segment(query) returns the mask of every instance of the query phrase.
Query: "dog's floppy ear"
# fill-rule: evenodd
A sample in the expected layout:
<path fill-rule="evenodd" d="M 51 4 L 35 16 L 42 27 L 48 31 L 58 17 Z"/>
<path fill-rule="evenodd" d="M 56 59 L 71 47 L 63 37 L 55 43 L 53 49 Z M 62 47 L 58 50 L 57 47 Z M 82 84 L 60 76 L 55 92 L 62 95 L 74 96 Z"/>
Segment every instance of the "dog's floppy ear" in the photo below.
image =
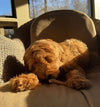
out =
<path fill-rule="evenodd" d="M 25 72 L 28 72 L 29 70 L 29 68 L 27 64 L 25 62 L 24 64 L 25 68 Z"/>
<path fill-rule="evenodd" d="M 29 67 L 27 63 L 26 53 L 25 51 L 24 57 L 23 55 L 24 65 L 25 72 L 29 72 Z M 27 51 L 29 49 L 25 50 Z"/>

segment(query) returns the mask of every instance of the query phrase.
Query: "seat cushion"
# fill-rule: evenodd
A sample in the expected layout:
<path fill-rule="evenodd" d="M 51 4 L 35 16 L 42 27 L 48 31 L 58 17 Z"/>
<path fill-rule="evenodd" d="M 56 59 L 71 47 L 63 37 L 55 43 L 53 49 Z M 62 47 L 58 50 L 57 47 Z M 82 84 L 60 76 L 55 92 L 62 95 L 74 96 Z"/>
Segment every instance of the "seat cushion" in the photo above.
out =
<path fill-rule="evenodd" d="M 17 39 L 13 39 L 13 40 L 10 39 L 0 35 L 0 83 L 2 83 L 4 81 L 8 81 L 11 77 L 15 75 L 16 77 L 17 72 L 19 72 L 23 70 L 23 65 L 24 63 L 23 58 L 25 51 L 24 47 L 21 41 Z"/>
<path fill-rule="evenodd" d="M 75 38 L 81 40 L 87 44 L 90 50 L 97 50 L 96 37 L 96 33 L 94 24 L 92 20 L 85 14 L 77 11 L 69 10 L 55 10 L 57 11 L 48 12 L 42 15 L 41 15 L 35 19 L 31 25 L 31 42 L 33 42 L 39 39 L 51 38 L 52 39 L 58 42 L 61 42 L 67 39 L 71 38 Z"/>
<path fill-rule="evenodd" d="M 88 73 L 88 78 L 91 80 L 92 86 L 89 90 L 81 90 L 81 91 L 86 98 L 90 106 L 91 107 L 99 107 L 100 105 L 100 65 L 98 66 L 97 66 L 90 70 L 89 75 Z"/>
<path fill-rule="evenodd" d="M 88 73 L 88 78 L 90 79 L 92 83 L 92 87 L 90 89 L 86 90 L 80 90 L 80 91 L 65 87 L 65 86 L 53 84 L 49 85 L 42 85 L 33 90 L 29 91 L 21 92 L 14 93 L 16 92 L 11 92 L 11 91 L 10 87 L 9 82 L 5 83 L 0 86 L 0 107 L 16 107 L 14 106 L 23 107 L 99 107 L 100 105 L 100 71 L 100 66 L 98 66 L 94 68 Z"/>

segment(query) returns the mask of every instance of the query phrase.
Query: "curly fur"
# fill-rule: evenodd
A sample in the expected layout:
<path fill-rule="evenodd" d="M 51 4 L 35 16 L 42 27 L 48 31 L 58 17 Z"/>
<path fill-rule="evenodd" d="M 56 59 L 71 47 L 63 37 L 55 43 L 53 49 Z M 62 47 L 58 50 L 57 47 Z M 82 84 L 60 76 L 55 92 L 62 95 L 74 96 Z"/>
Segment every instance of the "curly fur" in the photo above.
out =
<path fill-rule="evenodd" d="M 14 91 L 22 91 L 30 89 L 34 89 L 37 85 L 38 84 L 39 86 L 39 81 L 36 75 L 32 73 L 31 73 L 27 75 L 23 74 L 19 75 L 19 77 L 16 77 L 10 80 L 11 84 L 11 89 Z"/>
<path fill-rule="evenodd" d="M 69 39 L 63 42 L 59 43 L 56 42 L 50 39 L 44 39 L 34 42 L 26 51 L 24 57 L 24 59 L 26 71 L 30 73 L 31 71 L 31 74 L 23 74 L 18 77 L 11 79 L 11 85 L 12 89 L 16 91 L 20 91 L 29 89 L 33 89 L 39 84 L 39 80 L 41 82 L 45 80 L 49 80 L 49 83 L 53 83 L 65 85 L 69 87 L 77 89 L 88 88 L 90 87 L 90 82 L 87 78 L 86 80 L 86 71 L 85 73 L 86 65 L 89 63 L 90 59 L 90 54 L 87 45 L 81 41 L 76 39 Z M 21 86 L 23 88 L 18 88 Z"/>

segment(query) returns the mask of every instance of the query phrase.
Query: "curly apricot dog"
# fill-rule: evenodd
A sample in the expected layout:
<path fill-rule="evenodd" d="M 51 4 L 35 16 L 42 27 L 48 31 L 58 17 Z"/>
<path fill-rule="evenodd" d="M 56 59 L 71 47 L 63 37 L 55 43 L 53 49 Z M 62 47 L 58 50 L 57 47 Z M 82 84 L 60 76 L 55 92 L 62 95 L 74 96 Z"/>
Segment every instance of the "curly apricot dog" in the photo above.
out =
<path fill-rule="evenodd" d="M 26 50 L 24 58 L 25 65 L 26 71 L 27 71 L 31 74 L 21 74 L 20 76 L 12 78 L 11 81 L 11 86 L 12 90 L 17 91 L 21 91 L 30 89 L 34 89 L 39 83 L 45 80 L 47 80 L 50 82 L 48 83 L 53 83 L 65 85 L 68 87 L 76 89 L 88 88 L 90 87 L 90 83 L 88 79 L 86 79 L 86 74 L 85 69 L 90 59 L 89 52 L 87 45 L 81 41 L 76 39 L 69 39 L 63 42 L 59 43 L 56 42 L 50 39 L 43 39 L 35 42 Z"/>

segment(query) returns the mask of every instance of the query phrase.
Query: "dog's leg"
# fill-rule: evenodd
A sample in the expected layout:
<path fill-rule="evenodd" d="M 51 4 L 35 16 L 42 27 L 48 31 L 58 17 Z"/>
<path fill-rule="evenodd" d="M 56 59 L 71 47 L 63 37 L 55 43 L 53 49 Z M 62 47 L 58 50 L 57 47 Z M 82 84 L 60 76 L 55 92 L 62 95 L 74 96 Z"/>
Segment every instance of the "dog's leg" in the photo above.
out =
<path fill-rule="evenodd" d="M 66 76 L 66 81 L 62 82 L 64 81 L 60 81 L 55 79 L 51 79 L 50 78 L 49 83 L 53 83 L 61 85 L 64 85 L 71 88 L 78 89 L 78 90 L 81 89 L 88 89 L 91 85 L 90 81 L 87 79 L 86 78 L 84 70 L 80 67 L 78 65 L 77 69 L 72 70 L 65 74 Z"/>
<path fill-rule="evenodd" d="M 39 85 L 39 81 L 37 77 L 34 73 L 29 73 L 31 74 L 22 74 L 17 77 L 15 77 L 10 80 L 10 84 L 12 91 L 23 91 L 31 89 L 35 89 L 34 88 Z"/>
<path fill-rule="evenodd" d="M 90 88 L 91 84 L 89 80 L 87 79 L 86 78 L 85 72 L 84 74 L 82 68 L 80 69 L 82 70 L 81 72 L 79 67 L 79 69 L 76 69 L 72 70 L 66 74 L 66 85 L 71 88 L 78 89 L 78 90 L 81 89 L 86 89 Z"/>
<path fill-rule="evenodd" d="M 54 79 L 50 79 L 49 82 L 50 83 L 52 83 L 60 85 L 65 85 L 66 87 L 66 82 L 65 82 L 58 80 Z"/>

